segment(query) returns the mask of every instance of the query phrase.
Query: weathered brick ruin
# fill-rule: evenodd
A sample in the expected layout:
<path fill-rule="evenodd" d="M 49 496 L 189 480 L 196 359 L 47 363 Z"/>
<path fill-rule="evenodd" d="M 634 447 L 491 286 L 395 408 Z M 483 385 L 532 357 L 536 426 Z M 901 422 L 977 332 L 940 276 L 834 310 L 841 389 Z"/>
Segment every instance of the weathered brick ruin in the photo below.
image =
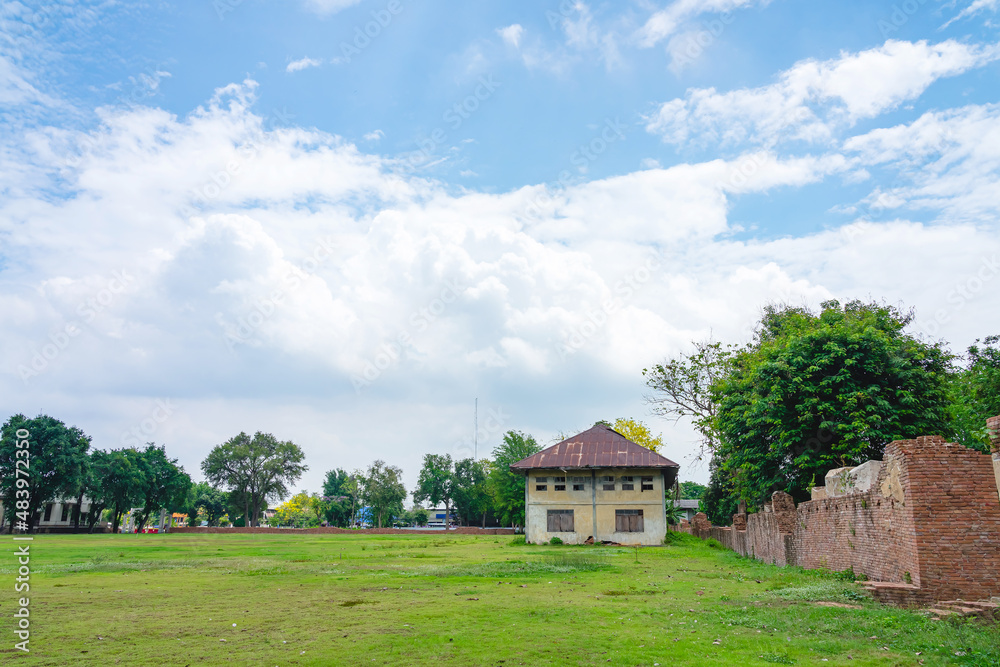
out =
<path fill-rule="evenodd" d="M 776 492 L 761 513 L 735 515 L 732 527 L 712 527 L 701 513 L 684 529 L 703 538 L 713 538 L 735 551 L 774 564 L 838 570 L 852 569 L 869 580 L 868 587 L 881 601 L 907 605 L 923 604 L 946 599 L 976 600 L 1000 595 L 1000 416 L 988 420 L 993 446 L 989 456 L 934 436 L 892 442 L 886 447 L 883 461 L 870 461 L 860 467 L 831 470 L 826 477 L 826 486 L 813 489 L 813 499 L 796 506 L 786 493 Z"/>

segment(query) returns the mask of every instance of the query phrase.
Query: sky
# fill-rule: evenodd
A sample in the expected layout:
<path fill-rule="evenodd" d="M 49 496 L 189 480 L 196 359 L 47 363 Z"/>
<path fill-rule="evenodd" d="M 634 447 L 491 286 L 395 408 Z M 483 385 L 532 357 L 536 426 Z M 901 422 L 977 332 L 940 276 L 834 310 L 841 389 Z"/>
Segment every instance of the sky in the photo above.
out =
<path fill-rule="evenodd" d="M 916 312 L 911 332 L 961 352 L 976 339 L 999 333 L 1000 274 L 1000 0 L 817 2 L 734 0 L 528 3 L 384 0 L 198 0 L 183 2 L 52 1 L 0 4 L 0 416 L 48 414 L 84 430 L 99 449 L 159 443 L 197 480 L 207 451 L 241 432 L 265 431 L 302 446 L 310 469 L 295 487 L 318 492 L 326 470 L 364 468 L 377 458 L 401 467 L 412 490 L 425 453 L 487 457 L 508 430 L 524 431 L 546 446 L 604 419 L 641 418 L 668 443 L 661 452 L 682 465 L 681 479 L 708 481 L 691 425 L 654 415 L 642 369 L 692 349 L 694 340 L 749 341 L 762 308 L 772 302 L 817 308 L 824 300 L 878 300 Z"/>

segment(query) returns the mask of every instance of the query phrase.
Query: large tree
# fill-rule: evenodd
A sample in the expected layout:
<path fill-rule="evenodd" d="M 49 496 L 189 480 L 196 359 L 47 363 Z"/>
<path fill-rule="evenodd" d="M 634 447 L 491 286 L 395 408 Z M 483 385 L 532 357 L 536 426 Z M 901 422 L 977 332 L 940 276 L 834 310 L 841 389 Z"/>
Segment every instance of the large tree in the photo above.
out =
<path fill-rule="evenodd" d="M 717 341 L 707 340 L 693 343 L 695 350 L 690 353 L 683 353 L 642 371 L 647 385 L 654 392 L 646 396 L 646 401 L 651 404 L 653 413 L 675 421 L 685 418 L 691 420 L 692 424 L 701 437 L 701 447 L 699 457 L 712 455 L 720 439 L 716 420 L 717 397 L 712 390 L 713 385 L 729 374 L 734 356 L 740 349 L 734 345 L 726 345 Z"/>
<path fill-rule="evenodd" d="M 477 460 L 470 458 L 465 458 L 455 463 L 453 498 L 456 512 L 463 523 L 470 525 L 474 522 L 480 522 L 485 527 L 486 517 L 491 505 L 491 499 L 488 486 L 488 479 L 491 466 L 489 460 Z"/>
<path fill-rule="evenodd" d="M 143 501 L 145 480 L 142 453 L 134 448 L 95 452 L 92 461 L 92 480 L 88 495 L 92 500 L 97 499 L 99 506 L 111 509 L 112 515 L 112 532 L 117 533 L 123 516 Z M 92 508 L 91 519 L 94 513 Z"/>
<path fill-rule="evenodd" d="M 212 485 L 228 487 L 243 504 L 246 525 L 258 526 L 260 514 L 266 508 L 268 499 L 283 499 L 289 495 L 287 485 L 295 483 L 308 468 L 302 462 L 305 458 L 301 448 L 290 441 L 280 441 L 271 434 L 258 432 L 252 437 L 242 432 L 230 440 L 213 448 L 202 464 L 202 471 Z"/>
<path fill-rule="evenodd" d="M 1000 336 L 992 335 L 981 341 L 977 340 L 968 348 L 964 357 L 965 364 L 953 376 L 950 388 L 953 414 L 951 435 L 957 442 L 984 452 L 989 452 L 989 440 L 985 424 L 987 418 L 1000 414 Z"/>
<path fill-rule="evenodd" d="M 188 515 L 189 525 L 196 525 L 202 516 L 210 526 L 217 526 L 220 519 L 227 511 L 227 493 L 213 486 L 207 482 L 203 481 L 192 485 L 187 495 L 185 511 Z"/>
<path fill-rule="evenodd" d="M 728 476 L 733 490 L 755 508 L 775 490 L 787 491 L 800 501 L 808 498 L 809 483 L 822 478 L 829 469 L 881 458 L 885 445 L 893 440 L 947 432 L 949 409 L 947 386 L 951 357 L 941 344 L 928 343 L 904 332 L 913 315 L 883 304 L 827 301 L 818 314 L 803 308 L 768 306 L 759 325 L 754 344 L 733 356 L 731 370 L 712 384 L 712 399 L 717 405 L 716 423 L 722 439 L 715 450 L 720 462 L 716 472 Z"/>
<path fill-rule="evenodd" d="M 178 459 L 170 459 L 166 456 L 165 447 L 149 443 L 146 448 L 140 451 L 139 463 L 142 474 L 139 503 L 140 510 L 136 518 L 136 528 L 141 531 L 154 513 L 164 509 L 171 511 L 182 508 L 192 481 L 189 476 L 178 463 Z"/>
<path fill-rule="evenodd" d="M 451 505 L 455 490 L 455 474 L 453 462 L 450 455 L 425 454 L 423 465 L 418 478 L 417 487 L 413 493 L 413 499 L 417 504 L 428 500 L 432 506 L 445 505 L 445 530 L 448 530 L 451 513 Z"/>
<path fill-rule="evenodd" d="M 324 519 L 328 524 L 337 527 L 346 527 L 350 525 L 353 516 L 354 504 L 353 494 L 356 488 L 351 475 L 340 468 L 327 471 L 323 486 L 321 511 Z"/>
<path fill-rule="evenodd" d="M 504 434 L 502 443 L 493 450 L 493 465 L 490 474 L 490 490 L 497 516 L 504 525 L 523 526 L 525 517 L 525 475 L 510 471 L 510 465 L 541 451 L 541 448 L 532 436 L 512 430 Z"/>
<path fill-rule="evenodd" d="M 46 503 L 55 500 L 77 497 L 86 479 L 86 471 L 89 464 L 88 451 L 91 439 L 78 428 L 66 426 L 63 422 L 46 415 L 40 415 L 33 419 L 17 414 L 9 418 L 0 431 L 0 494 L 11 531 L 28 532 L 34 526 L 37 514 Z"/>
<path fill-rule="evenodd" d="M 402 515 L 404 511 L 403 502 L 407 495 L 405 488 L 401 480 L 402 472 L 400 468 L 389 465 L 381 460 L 375 460 L 368 469 L 364 476 L 364 482 L 362 487 L 361 498 L 366 505 L 371 519 L 374 525 L 379 528 L 390 525 L 394 517 Z"/>

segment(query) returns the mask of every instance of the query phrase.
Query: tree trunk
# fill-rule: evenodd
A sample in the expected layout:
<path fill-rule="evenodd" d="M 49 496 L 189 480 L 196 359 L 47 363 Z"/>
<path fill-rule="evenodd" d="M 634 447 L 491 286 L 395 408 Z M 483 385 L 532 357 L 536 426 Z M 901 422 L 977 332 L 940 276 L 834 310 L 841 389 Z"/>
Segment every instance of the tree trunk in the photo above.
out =
<path fill-rule="evenodd" d="M 74 533 L 79 532 L 80 517 L 81 513 L 83 496 L 84 496 L 82 489 L 78 496 L 77 503 L 74 509 L 73 513 Z"/>

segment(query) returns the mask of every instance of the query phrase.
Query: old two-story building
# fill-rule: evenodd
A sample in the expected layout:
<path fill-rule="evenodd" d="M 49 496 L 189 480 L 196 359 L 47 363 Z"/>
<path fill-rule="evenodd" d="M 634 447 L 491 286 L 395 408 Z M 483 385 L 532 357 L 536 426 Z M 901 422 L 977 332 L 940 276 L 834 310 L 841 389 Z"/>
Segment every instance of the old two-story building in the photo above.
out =
<path fill-rule="evenodd" d="M 680 465 L 629 440 L 608 426 L 598 425 L 511 465 L 511 470 L 526 475 L 525 495 L 526 509 L 525 536 L 528 543 L 540 544 L 557 537 L 567 544 L 583 544 L 590 540 L 632 545 L 659 545 L 666 535 L 665 490 L 674 487 Z"/>

